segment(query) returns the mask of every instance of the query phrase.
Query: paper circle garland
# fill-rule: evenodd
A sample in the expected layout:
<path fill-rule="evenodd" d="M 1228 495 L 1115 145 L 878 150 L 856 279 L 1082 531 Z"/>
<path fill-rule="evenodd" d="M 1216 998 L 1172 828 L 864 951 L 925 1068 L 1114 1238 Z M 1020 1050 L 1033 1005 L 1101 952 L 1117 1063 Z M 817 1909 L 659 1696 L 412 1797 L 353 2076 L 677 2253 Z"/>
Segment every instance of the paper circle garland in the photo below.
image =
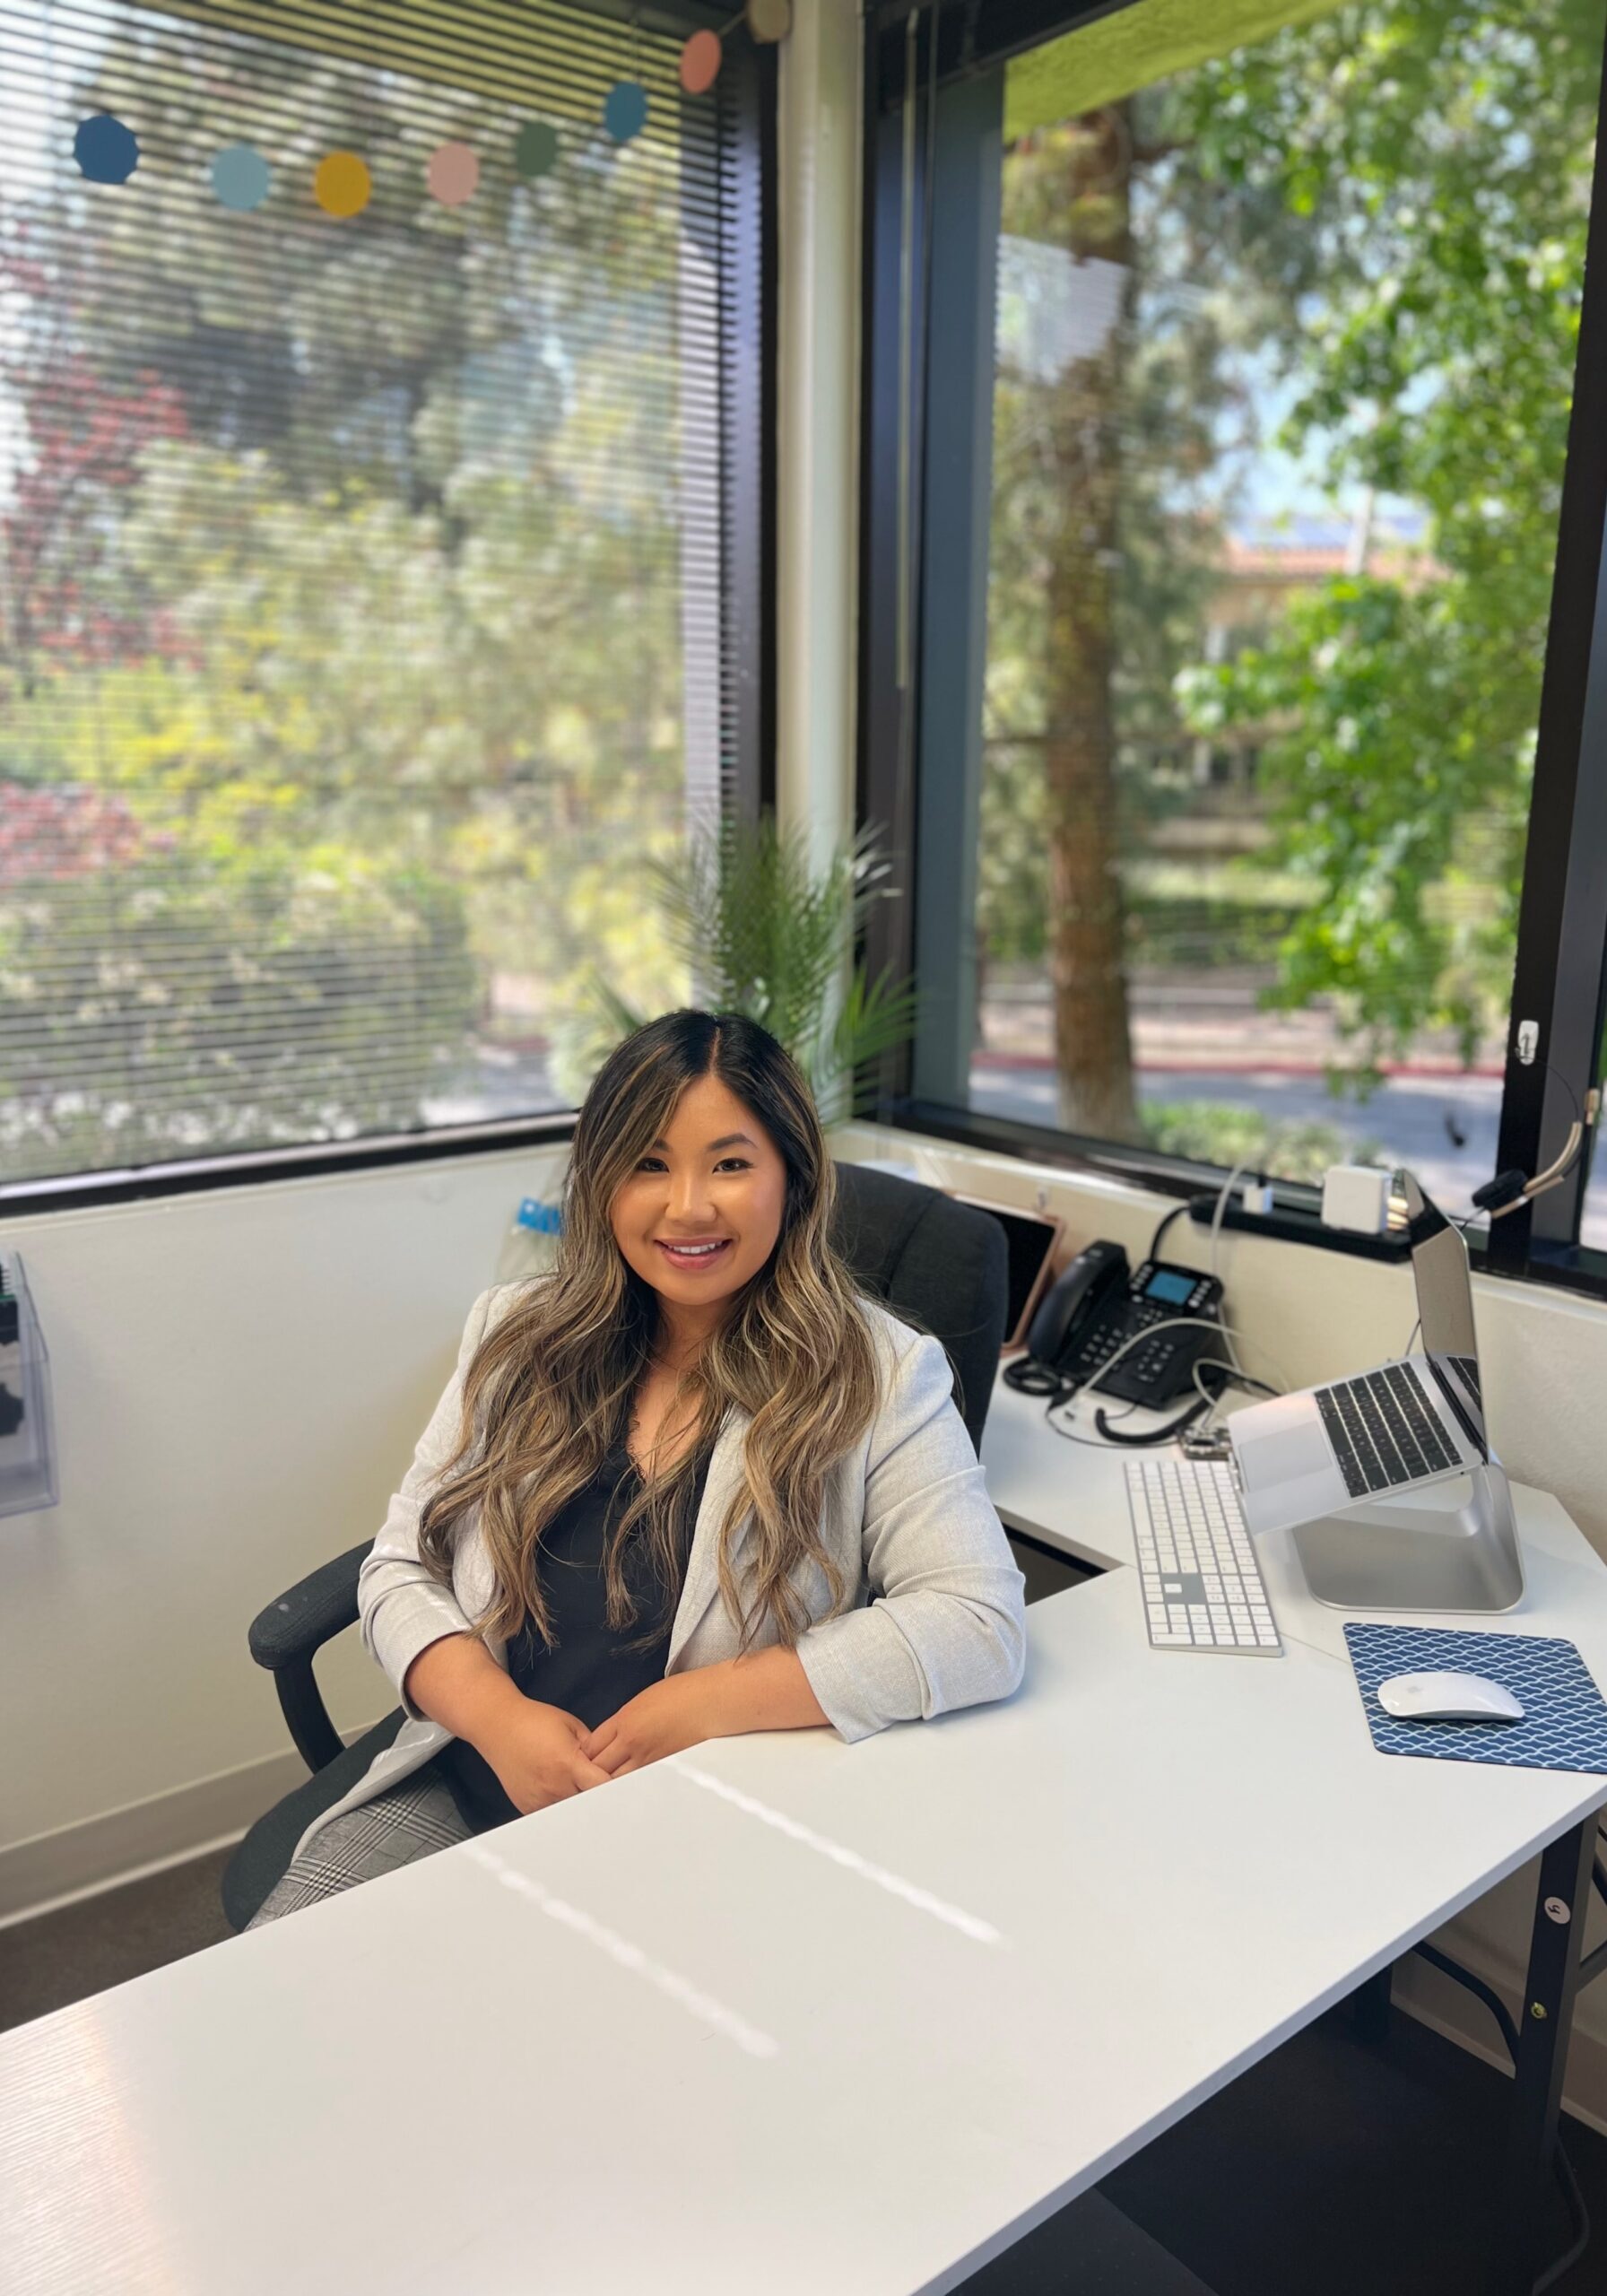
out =
<path fill-rule="evenodd" d="M 314 177 L 314 194 L 318 205 L 332 217 L 343 221 L 361 213 L 369 203 L 372 190 L 370 171 L 360 157 L 346 150 L 329 152 L 319 163 Z"/>
<path fill-rule="evenodd" d="M 744 0 L 743 13 L 749 31 L 756 43 L 766 46 L 778 43 L 787 36 L 791 26 L 791 0 Z"/>
<path fill-rule="evenodd" d="M 647 118 L 648 102 L 647 91 L 638 82 L 621 81 L 610 89 L 604 100 L 602 117 L 605 131 L 615 143 L 622 144 L 631 140 L 642 131 Z"/>
<path fill-rule="evenodd" d="M 692 33 L 682 48 L 679 62 L 679 82 L 686 92 L 694 96 L 705 94 L 713 85 L 721 69 L 723 51 L 720 37 L 714 30 L 704 29 Z"/>
<path fill-rule="evenodd" d="M 83 176 L 89 181 L 104 184 L 120 184 L 126 181 L 139 165 L 140 149 L 135 134 L 114 115 L 103 112 L 87 117 L 76 126 L 74 142 L 74 157 Z"/>
<path fill-rule="evenodd" d="M 552 170 L 558 155 L 559 143 L 556 130 L 546 121 L 528 120 L 521 125 L 515 140 L 514 162 L 516 172 L 523 180 L 534 180 Z"/>
<path fill-rule="evenodd" d="M 272 170 L 265 158 L 249 143 L 240 143 L 223 149 L 214 155 L 210 170 L 213 191 L 221 204 L 232 211 L 245 213 L 259 208 L 266 198 L 272 183 Z"/>
<path fill-rule="evenodd" d="M 430 157 L 426 172 L 427 187 L 431 196 L 447 207 L 457 207 L 473 198 L 479 187 L 481 169 L 479 158 L 470 146 L 461 142 L 447 142 L 436 149 Z"/>

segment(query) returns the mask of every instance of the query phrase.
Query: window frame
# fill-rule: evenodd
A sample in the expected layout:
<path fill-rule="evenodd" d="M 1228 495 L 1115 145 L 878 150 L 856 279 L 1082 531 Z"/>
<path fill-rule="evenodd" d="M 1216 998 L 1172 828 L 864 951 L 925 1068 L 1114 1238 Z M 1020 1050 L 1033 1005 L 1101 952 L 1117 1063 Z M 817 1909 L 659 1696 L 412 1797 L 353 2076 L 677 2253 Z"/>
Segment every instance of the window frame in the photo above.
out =
<path fill-rule="evenodd" d="M 923 976 L 922 891 L 951 886 L 956 790 L 925 787 L 921 762 L 951 731 L 956 660 L 979 636 L 933 576 L 924 472 L 931 441 L 942 446 L 948 502 L 933 515 L 950 523 L 983 454 L 957 474 L 943 422 L 958 370 L 932 265 L 934 217 L 976 172 L 977 152 L 951 132 L 968 103 L 976 114 L 1011 57 L 1139 1 L 1000 0 L 984 14 L 928 0 L 884 0 L 866 16 L 862 430 L 861 635 L 857 798 L 860 821 L 878 823 L 889 839 L 899 900 L 880 904 L 865 939 L 870 966 Z M 1519 912 L 1496 1169 L 1536 1171 L 1568 1123 L 1569 1087 L 1580 1101 L 1594 1084 L 1607 1014 L 1607 65 L 1604 58 L 1582 303 Z M 972 1110 L 934 1097 L 918 1046 L 906 1046 L 882 1064 L 874 1112 L 879 1121 L 998 1152 L 1117 1176 L 1179 1197 L 1223 1185 L 1223 1170 Z M 1607 1299 L 1607 1253 L 1578 1243 L 1588 1166 L 1583 1154 L 1566 1183 L 1472 1239 L 1483 1269 Z M 1525 1065 L 1516 1049 L 1519 1018 L 1540 1022 L 1542 1059 Z M 1311 1242 L 1343 1250 L 1344 1239 L 1319 1224 L 1312 1189 Z M 934 660 L 946 684 L 932 695 Z M 951 891 L 945 930 L 955 938 Z"/>
<path fill-rule="evenodd" d="M 744 42 L 730 47 L 721 74 L 722 99 L 732 106 L 734 129 L 722 165 L 722 197 L 733 219 L 733 259 L 720 286 L 717 352 L 721 437 L 720 515 L 725 540 L 718 700 L 725 802 L 751 821 L 775 802 L 776 707 L 777 331 L 778 303 L 778 64 L 776 46 Z M 578 1111 L 570 1109 L 517 1117 L 163 1161 L 0 1184 L 0 1213 L 21 1216 L 298 1179 L 561 1143 L 571 1137 Z M 673 30 L 726 28 L 727 14 L 708 0 L 663 0 L 649 9 L 629 11 L 606 0 L 570 0 L 578 8 Z"/>

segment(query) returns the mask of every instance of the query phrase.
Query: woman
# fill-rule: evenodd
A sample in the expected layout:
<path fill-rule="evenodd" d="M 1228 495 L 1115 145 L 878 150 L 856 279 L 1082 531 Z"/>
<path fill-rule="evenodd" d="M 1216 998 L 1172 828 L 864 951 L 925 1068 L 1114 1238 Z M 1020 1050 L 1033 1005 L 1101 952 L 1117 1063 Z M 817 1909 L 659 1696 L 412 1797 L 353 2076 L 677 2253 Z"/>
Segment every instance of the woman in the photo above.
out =
<path fill-rule="evenodd" d="M 717 1735 L 829 1725 L 851 1742 L 900 1720 L 1009 1694 L 1021 1680 L 1024 1648 L 1022 1586 L 953 1398 L 944 1351 L 860 1295 L 828 1242 L 833 1171 L 805 1081 L 776 1039 L 747 1018 L 681 1010 L 645 1026 L 612 1053 L 592 1085 L 574 1133 L 562 1241 L 552 1274 L 484 1293 L 469 1316 L 457 1365 L 360 1577 L 364 1640 L 399 1690 L 408 1719 L 359 1785 L 308 1831 L 257 1923 Z"/>

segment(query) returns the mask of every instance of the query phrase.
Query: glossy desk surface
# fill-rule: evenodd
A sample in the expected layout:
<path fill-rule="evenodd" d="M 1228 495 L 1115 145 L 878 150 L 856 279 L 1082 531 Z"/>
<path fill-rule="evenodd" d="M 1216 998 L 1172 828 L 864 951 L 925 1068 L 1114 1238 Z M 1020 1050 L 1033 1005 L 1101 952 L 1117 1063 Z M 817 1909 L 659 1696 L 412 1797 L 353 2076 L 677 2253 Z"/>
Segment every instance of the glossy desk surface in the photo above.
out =
<path fill-rule="evenodd" d="M 1131 1572 L 1121 1570 L 1032 1607 L 1029 1680 L 1014 1700 L 845 1746 L 821 1731 L 712 1744 L 0 2038 L 0 2287 L 10 2296 L 149 2291 L 166 2296 L 273 2295 L 629 2296 L 898 2296 L 947 2289 L 1607 1797 L 1607 1779 L 1377 1757 L 1334 1631 L 1269 1574 L 1288 1648 L 1277 1661 L 1151 1652 Z M 1535 1620 L 1565 1626 L 1607 1681 L 1607 1575 L 1559 1510 L 1542 1501 L 1524 1525 L 1538 1539 Z M 1119 1561 L 1127 1536 L 1120 1463 L 1068 1448 L 1050 1476 L 1087 1547 Z M 985 1455 L 1011 1514 L 1012 1420 Z"/>

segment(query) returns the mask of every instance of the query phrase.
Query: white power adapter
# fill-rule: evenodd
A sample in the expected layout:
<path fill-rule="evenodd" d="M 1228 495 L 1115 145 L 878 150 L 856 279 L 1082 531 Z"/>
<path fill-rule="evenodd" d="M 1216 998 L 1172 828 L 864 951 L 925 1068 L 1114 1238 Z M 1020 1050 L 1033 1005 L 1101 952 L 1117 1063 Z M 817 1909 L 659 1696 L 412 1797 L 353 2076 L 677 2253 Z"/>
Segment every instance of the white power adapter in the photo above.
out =
<path fill-rule="evenodd" d="M 1385 1169 L 1358 1165 L 1336 1165 L 1326 1170 L 1324 1180 L 1321 1218 L 1325 1226 L 1357 1233 L 1381 1234 L 1386 1231 L 1393 1175 Z"/>

